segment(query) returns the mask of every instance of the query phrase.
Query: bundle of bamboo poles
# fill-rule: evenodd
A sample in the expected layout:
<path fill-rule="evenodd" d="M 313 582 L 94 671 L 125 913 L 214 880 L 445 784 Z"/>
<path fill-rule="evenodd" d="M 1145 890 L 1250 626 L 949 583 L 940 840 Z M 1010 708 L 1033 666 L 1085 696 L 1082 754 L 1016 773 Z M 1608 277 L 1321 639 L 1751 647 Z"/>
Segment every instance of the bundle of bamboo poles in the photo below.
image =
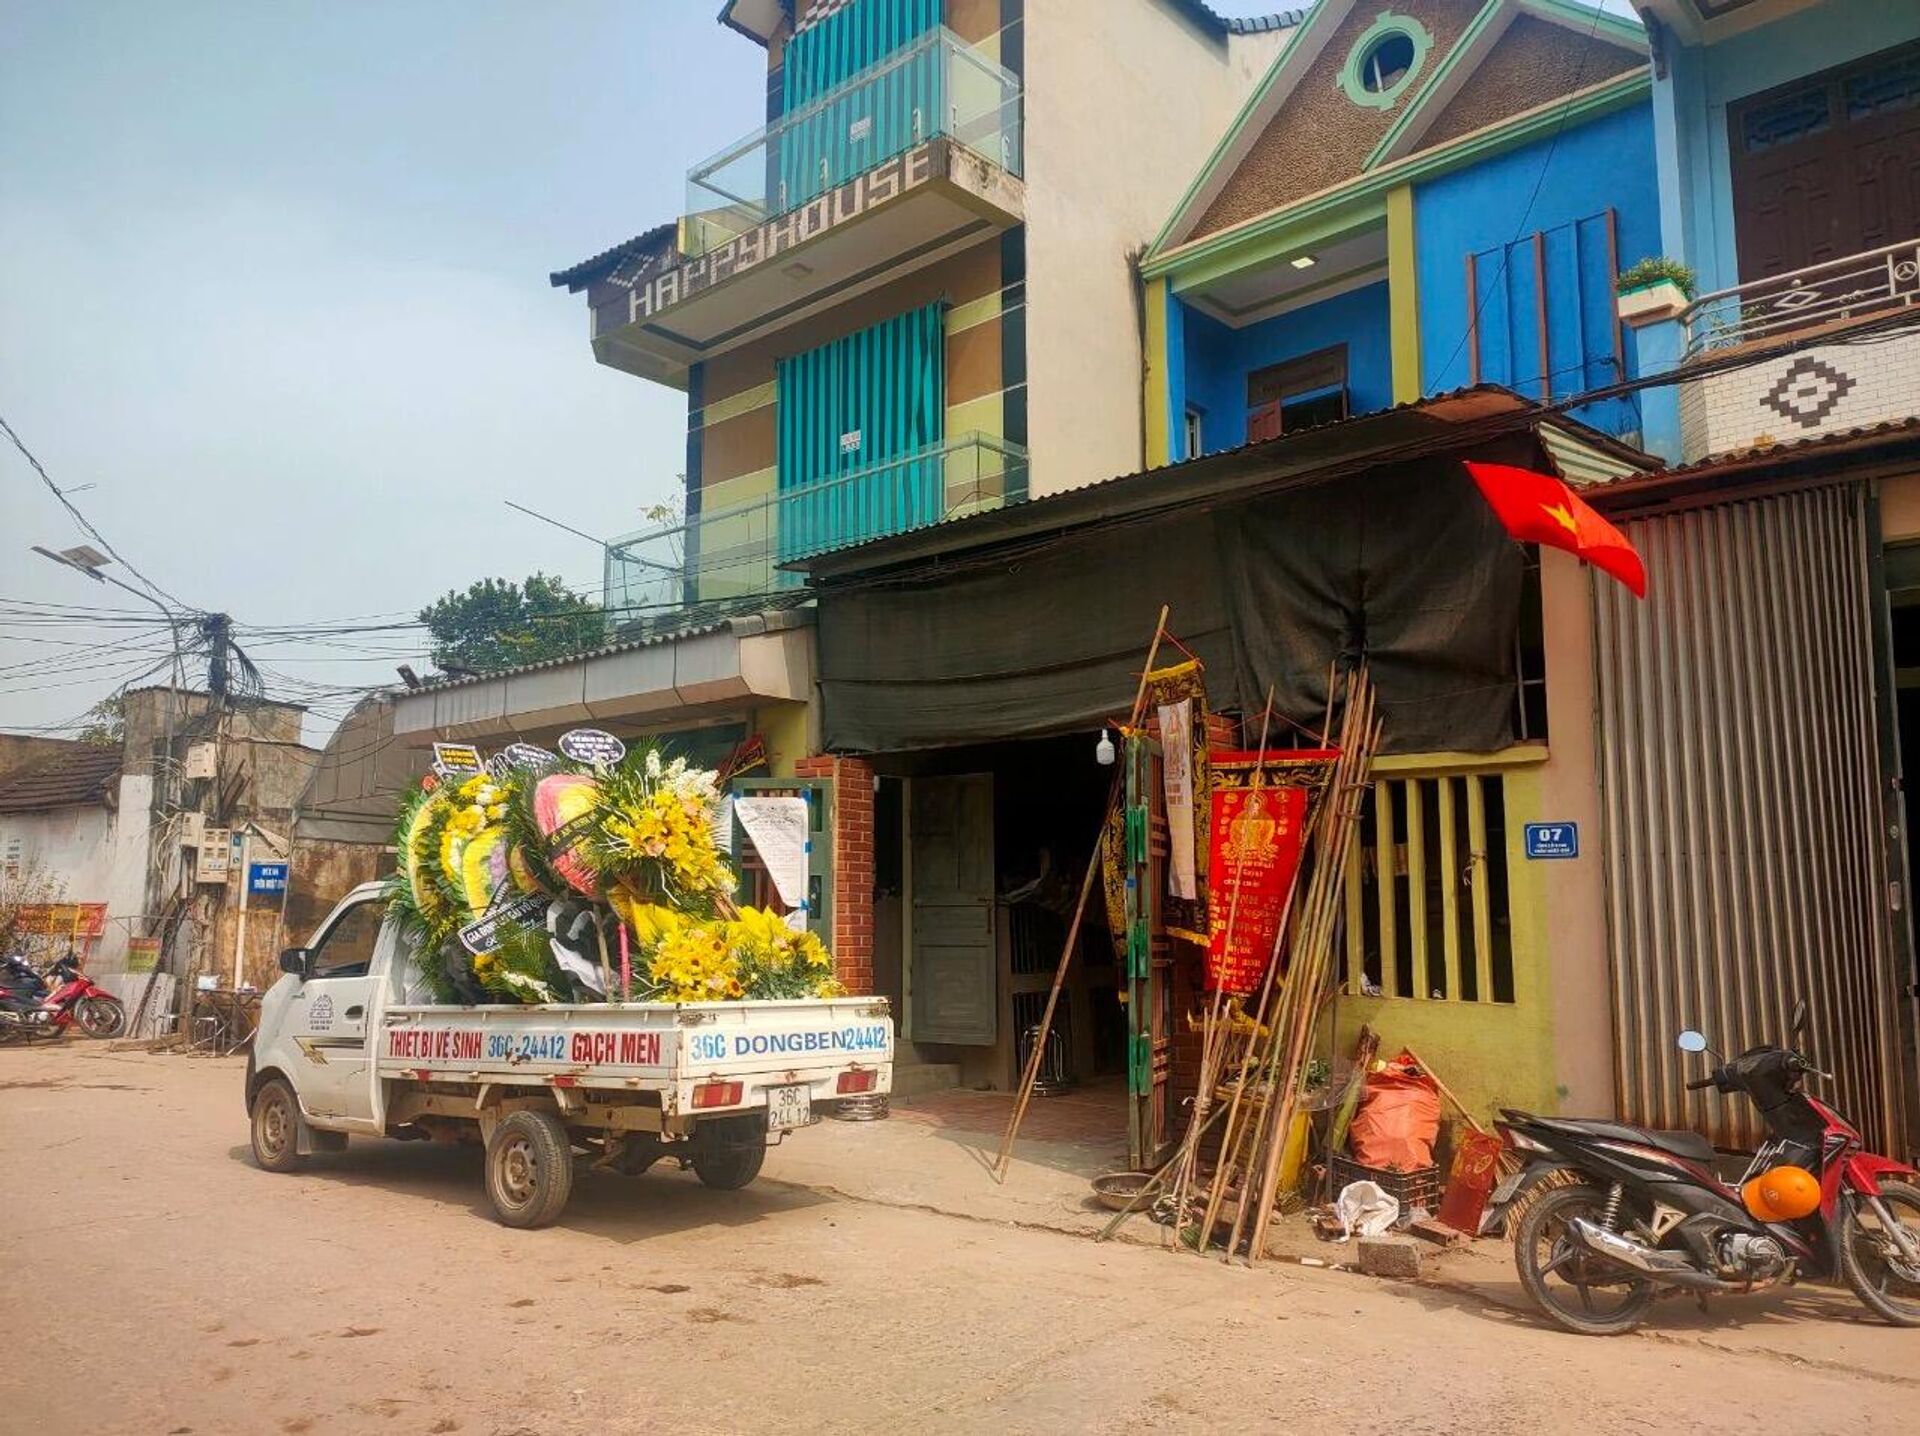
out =
<path fill-rule="evenodd" d="M 1315 813 L 1303 862 L 1289 893 L 1263 983 L 1248 1023 L 1218 1020 L 1215 1006 L 1203 1050 L 1200 1101 L 1176 1162 L 1176 1222 L 1183 1227 L 1190 1219 L 1188 1190 L 1201 1210 L 1192 1249 L 1207 1252 L 1230 1199 L 1234 1203 L 1232 1225 L 1222 1253 L 1228 1260 L 1244 1241 L 1249 1262 L 1260 1261 L 1277 1200 L 1280 1164 L 1296 1115 L 1318 1023 L 1335 971 L 1333 956 L 1344 907 L 1344 878 L 1381 733 L 1372 686 L 1363 669 L 1337 685 L 1328 721 L 1338 751 L 1326 795 Z M 1197 1188 L 1201 1129 L 1216 1124 L 1222 1115 L 1203 1116 L 1215 1084 L 1231 1074 L 1217 1163 L 1204 1190 Z"/>

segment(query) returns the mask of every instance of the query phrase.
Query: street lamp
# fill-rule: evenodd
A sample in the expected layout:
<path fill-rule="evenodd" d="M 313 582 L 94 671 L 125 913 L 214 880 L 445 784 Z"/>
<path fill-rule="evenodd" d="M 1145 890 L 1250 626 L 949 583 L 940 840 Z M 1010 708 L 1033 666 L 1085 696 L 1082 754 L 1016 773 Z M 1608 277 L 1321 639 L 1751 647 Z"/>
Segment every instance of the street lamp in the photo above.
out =
<path fill-rule="evenodd" d="M 173 682 L 178 682 L 181 651 L 178 622 L 173 612 L 150 594 L 103 573 L 101 569 L 112 562 L 111 558 L 88 545 L 81 545 L 57 552 L 41 545 L 31 545 L 32 551 L 62 566 L 73 569 L 101 583 L 110 584 L 155 606 L 167 622 L 172 646 L 175 671 Z"/>

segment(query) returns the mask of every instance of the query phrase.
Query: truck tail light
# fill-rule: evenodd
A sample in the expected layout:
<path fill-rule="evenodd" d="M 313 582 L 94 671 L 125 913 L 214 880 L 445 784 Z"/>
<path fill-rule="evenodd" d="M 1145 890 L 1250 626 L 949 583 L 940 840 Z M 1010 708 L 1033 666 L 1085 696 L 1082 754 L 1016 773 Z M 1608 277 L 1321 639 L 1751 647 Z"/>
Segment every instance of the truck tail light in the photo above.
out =
<path fill-rule="evenodd" d="M 837 1078 L 837 1093 L 843 1095 L 863 1093 L 871 1091 L 876 1086 L 877 1074 L 873 1069 L 843 1071 Z"/>
<path fill-rule="evenodd" d="M 694 1086 L 692 1093 L 692 1106 L 696 1109 L 707 1109 L 739 1105 L 743 1097 L 743 1084 L 739 1082 L 717 1082 Z"/>

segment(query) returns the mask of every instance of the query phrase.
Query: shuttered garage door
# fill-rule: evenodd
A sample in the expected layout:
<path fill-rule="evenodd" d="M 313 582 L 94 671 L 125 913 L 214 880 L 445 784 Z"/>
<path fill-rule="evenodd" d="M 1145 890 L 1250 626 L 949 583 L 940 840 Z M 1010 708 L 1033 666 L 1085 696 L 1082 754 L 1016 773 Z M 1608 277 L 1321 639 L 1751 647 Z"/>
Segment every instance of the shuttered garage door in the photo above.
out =
<path fill-rule="evenodd" d="M 1673 1046 L 1677 1031 L 1697 1027 L 1725 1054 L 1764 1042 L 1785 1042 L 1793 1001 L 1803 995 L 1812 1011 L 1812 1057 L 1838 1080 L 1817 1089 L 1883 1145 L 1900 1126 L 1881 808 L 1864 493 L 1846 485 L 1637 520 L 1623 526 L 1648 561 L 1650 596 L 1641 604 L 1615 584 L 1596 584 L 1603 796 L 1606 823 L 1618 1095 L 1622 1119 L 1655 1127 L 1700 1127 L 1720 1145 L 1752 1147 L 1761 1129 L 1746 1099 L 1683 1092 L 1683 1083 L 1708 1069 Z"/>
<path fill-rule="evenodd" d="M 944 304 L 934 303 L 777 362 L 778 551 L 783 562 L 937 522 L 944 511 L 944 464 L 935 448 L 944 436 L 945 404 Z"/>
<path fill-rule="evenodd" d="M 943 57 L 936 42 L 907 48 L 941 24 L 941 0 L 852 0 L 799 31 L 785 49 L 782 98 L 787 121 L 774 138 L 779 213 L 791 209 L 931 137 L 942 121 L 945 91 Z"/>

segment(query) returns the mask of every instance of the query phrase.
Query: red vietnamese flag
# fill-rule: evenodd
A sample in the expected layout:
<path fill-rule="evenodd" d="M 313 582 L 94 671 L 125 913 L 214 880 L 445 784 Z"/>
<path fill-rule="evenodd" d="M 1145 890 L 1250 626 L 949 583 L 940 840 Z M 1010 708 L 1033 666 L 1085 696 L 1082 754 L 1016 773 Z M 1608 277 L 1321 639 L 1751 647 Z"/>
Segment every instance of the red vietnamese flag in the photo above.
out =
<path fill-rule="evenodd" d="M 1465 467 L 1505 529 L 1515 540 L 1561 548 L 1618 579 L 1637 597 L 1644 598 L 1647 584 L 1644 562 L 1627 537 L 1556 478 L 1518 467 L 1465 461 Z"/>

